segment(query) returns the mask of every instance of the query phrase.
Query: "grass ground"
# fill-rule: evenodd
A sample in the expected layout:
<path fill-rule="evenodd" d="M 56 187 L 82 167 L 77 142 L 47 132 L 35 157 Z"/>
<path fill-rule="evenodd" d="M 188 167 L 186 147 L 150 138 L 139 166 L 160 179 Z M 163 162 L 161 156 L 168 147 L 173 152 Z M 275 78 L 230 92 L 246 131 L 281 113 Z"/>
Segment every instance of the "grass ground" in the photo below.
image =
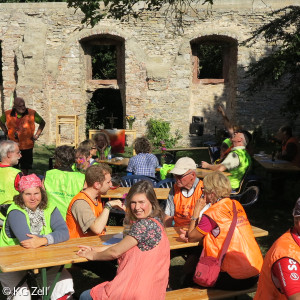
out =
<path fill-rule="evenodd" d="M 292 218 L 291 213 L 293 204 L 296 200 L 295 193 L 292 193 L 293 188 L 292 184 L 287 185 L 286 189 L 287 193 L 280 196 L 273 192 L 273 196 L 265 189 L 266 185 L 265 178 L 262 176 L 262 193 L 258 202 L 253 206 L 246 210 L 250 223 L 269 231 L 269 235 L 266 237 L 262 237 L 257 239 L 259 245 L 264 255 L 275 240 L 289 228 L 292 224 Z M 101 282 L 101 279 L 91 272 L 78 270 L 79 269 L 70 269 L 74 280 L 76 296 L 79 296 L 81 292 L 92 287 Z M 49 158 L 53 156 L 54 150 L 54 146 L 40 146 L 35 148 L 34 153 L 34 165 L 33 167 L 36 173 L 43 175 L 48 168 Z M 182 272 L 182 268 L 184 261 L 181 257 L 176 257 L 171 260 L 170 275 L 170 284 L 174 290 L 175 289 L 179 288 L 179 282 Z M 208 158 L 205 154 L 181 152 L 180 156 L 188 155 L 193 157 L 197 163 Z M 238 297 L 241 300 L 252 299 L 255 294 L 251 294 Z M 4 300 L 5 298 L 0 293 L 0 300 Z M 124 154 L 129 155 L 130 151 Z"/>

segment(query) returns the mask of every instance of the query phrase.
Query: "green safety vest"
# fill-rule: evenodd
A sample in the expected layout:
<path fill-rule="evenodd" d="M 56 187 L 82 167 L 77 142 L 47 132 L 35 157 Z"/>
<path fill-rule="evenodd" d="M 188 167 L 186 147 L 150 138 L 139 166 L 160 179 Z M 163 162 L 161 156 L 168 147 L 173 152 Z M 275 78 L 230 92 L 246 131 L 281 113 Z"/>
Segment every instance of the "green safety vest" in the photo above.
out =
<path fill-rule="evenodd" d="M 109 146 L 105 148 L 104 151 L 105 158 L 106 160 L 109 154 L 110 152 L 111 154 L 111 146 Z M 96 154 L 99 159 L 100 157 L 100 153 L 97 149 L 97 153 Z"/>
<path fill-rule="evenodd" d="M 45 225 L 42 229 L 40 233 L 40 235 L 46 235 L 52 232 L 51 225 L 51 215 L 55 208 L 56 208 L 54 205 L 48 204 L 47 208 L 44 211 L 44 215 L 46 224 Z M 17 238 L 11 238 L 7 236 L 5 228 L 6 228 L 6 220 L 8 219 L 5 219 L 0 235 L 0 247 L 16 245 L 17 245 L 21 244 Z M 25 214 L 26 220 L 28 226 L 30 230 L 30 222 L 29 217 L 25 209 L 22 208 L 14 203 L 9 207 L 7 214 L 7 215 L 13 210 L 18 210 Z"/>
<path fill-rule="evenodd" d="M 11 204 L 13 201 L 13 197 L 19 193 L 15 188 L 15 187 L 14 183 L 17 176 L 20 172 L 21 171 L 17 169 L 12 167 L 0 167 L 0 205 L 7 204 Z M 4 220 L 5 218 L 0 212 L 0 219 Z"/>
<path fill-rule="evenodd" d="M 235 152 L 238 155 L 240 163 L 240 165 L 236 168 L 235 168 L 228 171 L 232 174 L 229 177 L 232 189 L 236 189 L 239 188 L 241 182 L 248 168 L 250 167 L 251 163 L 251 158 L 247 151 L 244 149 L 236 149 L 231 152 Z"/>
<path fill-rule="evenodd" d="M 83 173 L 77 172 L 62 171 L 57 169 L 53 169 L 46 172 L 44 183 L 44 186 L 47 193 L 49 203 L 55 205 L 59 210 L 65 221 L 67 211 L 69 204 L 74 196 L 78 194 L 83 188 L 85 180 L 85 176 Z"/>

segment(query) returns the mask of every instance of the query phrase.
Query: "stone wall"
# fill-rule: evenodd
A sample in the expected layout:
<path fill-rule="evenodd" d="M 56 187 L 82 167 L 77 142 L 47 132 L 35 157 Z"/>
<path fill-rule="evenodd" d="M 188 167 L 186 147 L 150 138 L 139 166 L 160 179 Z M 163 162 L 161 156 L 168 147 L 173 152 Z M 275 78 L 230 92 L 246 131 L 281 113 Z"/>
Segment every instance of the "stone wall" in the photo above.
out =
<path fill-rule="evenodd" d="M 55 144 L 56 115 L 79 115 L 80 123 L 80 141 L 85 138 L 85 121 L 86 109 L 94 90 L 108 86 L 88 80 L 86 61 L 81 41 L 91 37 L 100 38 L 104 36 L 123 38 L 125 45 L 125 79 L 121 87 L 116 84 L 109 87 L 122 89 L 124 114 L 134 114 L 138 120 L 133 125 L 139 135 L 144 134 L 146 121 L 151 118 L 161 118 L 171 122 L 172 131 L 179 129 L 183 135 L 181 145 L 189 145 L 191 141 L 189 134 L 189 124 L 195 114 L 204 117 L 206 135 L 214 133 L 216 127 L 223 128 L 222 122 L 216 111 L 216 105 L 220 103 L 225 104 L 228 115 L 237 123 L 251 130 L 260 125 L 267 131 L 275 131 L 283 120 L 278 111 L 285 98 L 274 86 L 251 98 L 241 93 L 247 88 L 249 79 L 242 78 L 249 63 L 268 53 L 270 47 L 262 40 L 250 49 L 242 46 L 238 46 L 238 59 L 235 79 L 226 84 L 196 84 L 192 82 L 191 40 L 212 34 L 230 37 L 239 43 L 251 36 L 251 31 L 270 20 L 265 15 L 272 10 L 282 7 L 284 1 L 272 0 L 242 0 L 238 1 L 218 0 L 207 15 L 207 7 L 199 5 L 197 14 L 192 10 L 184 17 L 184 26 L 182 34 L 174 33 L 170 20 L 166 20 L 160 13 L 145 13 L 141 19 L 124 22 L 113 20 L 103 20 L 93 29 L 81 24 L 82 13 L 67 8 L 66 3 L 46 3 L 0 4 L 0 39 L 2 43 L 2 56 L 3 86 L 1 96 L 1 106 L 2 112 L 10 107 L 13 92 L 24 98 L 28 107 L 36 109 L 45 120 L 47 124 L 39 143 Z M 298 1 L 286 1 L 284 6 L 292 4 L 296 5 Z"/>

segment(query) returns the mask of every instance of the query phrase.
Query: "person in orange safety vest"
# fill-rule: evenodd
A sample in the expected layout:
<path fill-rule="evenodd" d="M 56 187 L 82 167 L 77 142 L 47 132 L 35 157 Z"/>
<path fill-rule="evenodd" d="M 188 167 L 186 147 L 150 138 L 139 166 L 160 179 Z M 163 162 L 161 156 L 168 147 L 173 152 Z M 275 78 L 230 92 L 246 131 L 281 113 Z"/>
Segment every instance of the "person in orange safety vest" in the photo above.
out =
<path fill-rule="evenodd" d="M 256 294 L 254 300 L 266 299 L 282 300 L 286 299 L 293 300 L 300 299 L 300 197 L 297 201 L 293 211 L 294 222 L 294 226 L 276 240 L 265 256 Z"/>

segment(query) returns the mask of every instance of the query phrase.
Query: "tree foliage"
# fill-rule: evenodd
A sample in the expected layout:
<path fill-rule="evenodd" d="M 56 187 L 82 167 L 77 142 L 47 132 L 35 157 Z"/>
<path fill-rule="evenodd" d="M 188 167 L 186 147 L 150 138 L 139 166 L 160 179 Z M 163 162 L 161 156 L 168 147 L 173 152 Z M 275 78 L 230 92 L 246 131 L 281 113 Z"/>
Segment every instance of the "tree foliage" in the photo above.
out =
<path fill-rule="evenodd" d="M 211 5 L 213 4 L 213 0 L 147 0 L 143 1 L 137 0 L 125 0 L 121 1 L 117 0 L 88 0 L 84 1 L 78 0 L 77 1 L 67 0 L 68 4 L 68 7 L 72 7 L 76 9 L 80 9 L 85 15 L 81 22 L 91 25 L 93 28 L 102 18 L 109 18 L 123 20 L 127 17 L 131 16 L 137 19 L 142 11 L 156 11 L 160 10 L 162 6 L 166 5 L 165 13 L 170 14 L 180 22 L 182 19 L 187 9 L 191 7 L 191 4 L 195 5 L 195 4 L 199 3 L 203 4 L 207 3 Z"/>
<path fill-rule="evenodd" d="M 258 61 L 251 64 L 248 70 L 245 75 L 252 78 L 252 82 L 248 90 L 252 92 L 258 92 L 265 84 L 269 84 L 282 87 L 283 91 L 287 92 L 287 100 L 280 111 L 284 114 L 286 114 L 294 120 L 297 118 L 300 111 L 300 23 L 300 6 L 288 6 L 275 11 L 270 14 L 274 19 L 269 23 L 262 26 L 252 33 L 252 37 L 242 43 L 251 47 L 255 41 L 263 36 L 267 42 L 273 45 L 270 55 L 264 57 Z"/>

